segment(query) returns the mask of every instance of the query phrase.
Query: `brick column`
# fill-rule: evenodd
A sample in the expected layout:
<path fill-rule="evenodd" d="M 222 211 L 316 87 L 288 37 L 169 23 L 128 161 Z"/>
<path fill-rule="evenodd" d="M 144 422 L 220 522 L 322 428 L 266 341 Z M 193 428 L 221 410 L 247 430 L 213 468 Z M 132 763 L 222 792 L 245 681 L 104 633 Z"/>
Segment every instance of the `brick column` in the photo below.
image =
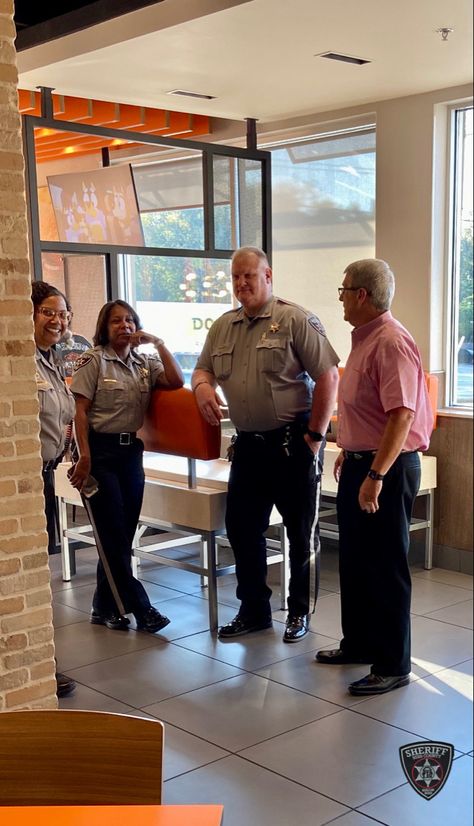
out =
<path fill-rule="evenodd" d="M 33 330 L 27 238 L 26 208 L 20 119 L 17 101 L 17 74 L 12 0 L 0 0 L 0 355 L 0 710 L 40 707 L 56 707 L 54 653 L 51 600 L 42 485 L 37 393 L 36 389 Z"/>

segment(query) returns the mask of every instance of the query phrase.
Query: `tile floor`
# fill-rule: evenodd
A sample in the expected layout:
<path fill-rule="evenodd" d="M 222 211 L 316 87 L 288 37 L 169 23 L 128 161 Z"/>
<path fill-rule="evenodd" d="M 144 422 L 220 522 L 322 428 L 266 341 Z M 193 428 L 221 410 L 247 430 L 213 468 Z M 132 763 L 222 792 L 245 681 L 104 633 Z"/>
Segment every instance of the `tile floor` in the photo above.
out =
<path fill-rule="evenodd" d="M 333 667 L 315 664 L 314 655 L 319 648 L 336 645 L 340 636 L 337 554 L 332 548 L 323 550 L 321 590 L 311 632 L 300 644 L 284 645 L 281 640 L 285 615 L 279 608 L 278 582 L 274 586 L 274 628 L 231 643 L 220 642 L 209 633 L 206 596 L 196 575 L 144 561 L 139 572 L 152 600 L 173 622 L 158 636 L 135 631 L 116 632 L 88 623 L 95 568 L 95 549 L 87 548 L 77 552 L 77 574 L 69 584 L 62 581 L 59 556 L 51 557 L 56 649 L 60 669 L 78 681 L 75 693 L 59 702 L 62 708 L 92 709 L 152 716 L 164 721 L 166 730 L 164 802 L 171 803 L 223 803 L 225 826 L 318 826 L 332 822 L 340 826 L 369 826 L 376 823 L 392 826 L 467 826 L 472 823 L 472 593 L 473 577 L 440 569 L 413 568 L 413 678 L 410 685 L 379 698 L 353 698 L 346 691 L 347 684 L 367 672 L 364 666 Z M 453 743 L 456 752 L 450 776 L 441 792 L 430 802 L 420 797 L 406 782 L 399 760 L 399 747 L 422 739 Z M 236 608 L 233 577 L 225 577 L 219 583 L 220 622 L 231 620 Z M 277 580 L 277 566 L 271 566 L 271 579 Z"/>

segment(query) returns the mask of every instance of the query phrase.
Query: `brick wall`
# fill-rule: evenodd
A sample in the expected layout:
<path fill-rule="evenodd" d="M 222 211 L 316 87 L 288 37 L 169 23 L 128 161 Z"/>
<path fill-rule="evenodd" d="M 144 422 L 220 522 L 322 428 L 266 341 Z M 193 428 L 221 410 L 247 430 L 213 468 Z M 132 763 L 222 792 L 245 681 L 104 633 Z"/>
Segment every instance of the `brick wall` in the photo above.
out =
<path fill-rule="evenodd" d="M 37 396 L 36 392 L 33 331 L 30 296 L 30 272 L 28 258 L 26 212 L 20 118 L 17 106 L 17 77 L 12 0 L 0 0 L 0 352 L 0 710 L 37 707 L 56 708 L 53 632 L 51 616 L 51 599 L 42 487 Z"/>

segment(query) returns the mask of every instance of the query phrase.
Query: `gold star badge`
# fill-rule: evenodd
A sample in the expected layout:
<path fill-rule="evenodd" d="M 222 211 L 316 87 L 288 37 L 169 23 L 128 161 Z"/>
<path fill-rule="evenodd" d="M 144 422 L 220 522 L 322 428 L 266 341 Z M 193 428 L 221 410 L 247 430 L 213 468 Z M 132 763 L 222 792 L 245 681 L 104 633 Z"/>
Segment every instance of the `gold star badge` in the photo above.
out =
<path fill-rule="evenodd" d="M 269 330 L 271 333 L 275 333 L 279 331 L 280 327 L 278 323 L 272 323 L 269 329 Z"/>

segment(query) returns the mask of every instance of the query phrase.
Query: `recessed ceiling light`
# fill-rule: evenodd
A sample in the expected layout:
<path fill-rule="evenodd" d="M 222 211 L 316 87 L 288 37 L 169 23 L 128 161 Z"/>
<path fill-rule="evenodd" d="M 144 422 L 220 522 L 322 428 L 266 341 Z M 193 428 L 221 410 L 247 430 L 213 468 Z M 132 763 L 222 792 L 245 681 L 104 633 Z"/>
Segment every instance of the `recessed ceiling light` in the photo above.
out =
<path fill-rule="evenodd" d="M 329 50 L 328 52 L 316 54 L 315 57 L 319 57 L 326 58 L 332 60 L 351 64 L 356 65 L 362 65 L 373 62 L 370 60 L 366 59 L 334 52 Z"/>
<path fill-rule="evenodd" d="M 177 90 L 170 90 L 165 93 L 169 95 L 173 95 L 184 96 L 194 98 L 209 100 L 215 99 L 216 96 L 189 91 L 176 89 Z"/>

